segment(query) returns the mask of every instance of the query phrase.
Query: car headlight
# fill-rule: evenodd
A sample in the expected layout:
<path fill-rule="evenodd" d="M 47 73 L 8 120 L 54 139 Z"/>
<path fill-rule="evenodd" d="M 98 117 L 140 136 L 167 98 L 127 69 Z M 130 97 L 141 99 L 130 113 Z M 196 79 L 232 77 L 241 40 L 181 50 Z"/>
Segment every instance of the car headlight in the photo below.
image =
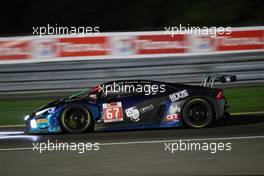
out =
<path fill-rule="evenodd" d="M 24 118 L 25 122 L 26 121 L 28 120 L 30 116 L 28 115 L 27 114 Z"/>
<path fill-rule="evenodd" d="M 37 123 L 35 119 L 32 119 L 30 122 L 31 129 L 32 128 L 37 128 Z"/>
<path fill-rule="evenodd" d="M 35 115 L 38 116 L 42 114 L 48 112 L 46 113 L 51 113 L 55 112 L 56 107 L 55 109 L 55 107 L 50 107 L 52 108 L 49 108 L 36 112 Z"/>

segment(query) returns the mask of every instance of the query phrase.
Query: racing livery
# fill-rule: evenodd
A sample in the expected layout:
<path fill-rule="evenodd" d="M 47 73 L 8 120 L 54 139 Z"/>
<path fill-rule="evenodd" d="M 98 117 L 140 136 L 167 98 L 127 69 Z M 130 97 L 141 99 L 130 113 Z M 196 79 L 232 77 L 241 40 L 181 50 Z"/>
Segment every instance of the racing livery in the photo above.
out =
<path fill-rule="evenodd" d="M 145 80 L 128 80 L 108 82 L 103 84 L 99 84 L 93 87 L 89 90 L 85 90 L 71 96 L 59 99 L 44 106 L 29 115 L 25 117 L 26 128 L 25 131 L 29 133 L 55 133 L 59 132 L 80 133 L 92 130 L 99 131 L 125 130 L 134 129 L 158 128 L 179 127 L 186 126 L 194 128 L 201 128 L 210 125 L 211 123 L 227 114 L 227 105 L 225 97 L 223 95 L 223 90 L 218 88 L 213 88 L 213 84 L 215 80 L 219 80 L 223 82 L 231 82 L 235 79 L 231 76 L 208 76 L 203 79 L 202 86 L 196 86 Z M 207 86 L 208 82 L 210 86 Z"/>

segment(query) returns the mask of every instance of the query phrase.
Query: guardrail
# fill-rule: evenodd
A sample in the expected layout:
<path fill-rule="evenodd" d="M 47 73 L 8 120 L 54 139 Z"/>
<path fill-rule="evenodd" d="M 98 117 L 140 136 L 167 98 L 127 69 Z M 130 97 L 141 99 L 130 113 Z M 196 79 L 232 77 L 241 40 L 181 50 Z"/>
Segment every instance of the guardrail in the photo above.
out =
<path fill-rule="evenodd" d="M 217 33 L 213 36 L 209 34 L 183 31 L 175 33 L 176 34 L 166 31 L 124 32 L 98 33 L 97 35 L 87 36 L 61 35 L 31 36 L 0 38 L 0 64 L 23 63 L 48 62 L 100 59 L 132 59 L 139 58 L 143 59 L 153 58 L 187 56 L 210 55 L 232 53 L 238 53 L 252 51 L 264 51 L 264 26 L 257 26 L 255 27 L 244 27 L 232 28 L 230 32 L 225 32 L 219 28 Z"/>
<path fill-rule="evenodd" d="M 213 73 L 211 72 L 234 74 L 238 76 L 238 81 L 233 84 L 240 85 L 244 85 L 254 83 L 264 83 L 264 52 L 259 52 L 238 53 L 230 54 L 207 55 L 193 56 L 189 56 L 167 57 L 139 59 L 140 58 L 128 59 L 118 59 L 86 60 L 78 61 L 56 62 L 23 63 L 17 64 L 8 64 L 0 65 L 0 94 L 16 94 L 28 92 L 46 92 L 63 91 L 67 90 L 72 91 L 89 87 L 95 84 L 112 80 L 129 79 L 147 79 L 181 83 L 198 84 L 205 73 Z"/>

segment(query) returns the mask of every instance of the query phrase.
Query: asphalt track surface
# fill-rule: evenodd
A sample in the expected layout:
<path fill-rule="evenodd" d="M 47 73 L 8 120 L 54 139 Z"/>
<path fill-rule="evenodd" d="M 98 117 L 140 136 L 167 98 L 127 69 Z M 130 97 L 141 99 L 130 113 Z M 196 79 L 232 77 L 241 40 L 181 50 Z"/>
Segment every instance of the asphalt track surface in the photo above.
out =
<path fill-rule="evenodd" d="M 26 135 L 22 133 L 23 128 L 0 128 L 0 176 L 13 175 L 19 176 L 28 175 L 35 175 L 42 176 L 55 175 L 71 176 L 88 175 L 173 175 L 224 175 L 228 174 L 243 175 L 254 175 L 259 174 L 264 175 L 264 115 L 256 115 L 254 116 L 237 116 L 233 117 L 228 121 L 221 121 L 212 127 L 203 129 L 172 129 L 113 132 L 96 132 L 76 135 L 66 134 L 44 135 Z M 76 151 L 44 151 L 41 153 L 37 150 L 32 149 L 34 144 L 49 141 L 53 142 L 82 143 L 100 143 L 99 151 L 86 151 L 81 154 Z M 180 140 L 187 142 L 227 143 L 231 143 L 232 147 L 230 151 L 218 151 L 213 154 L 209 151 L 181 151 L 177 150 L 173 152 L 165 148 L 165 143 L 175 143 L 179 144 Z"/>

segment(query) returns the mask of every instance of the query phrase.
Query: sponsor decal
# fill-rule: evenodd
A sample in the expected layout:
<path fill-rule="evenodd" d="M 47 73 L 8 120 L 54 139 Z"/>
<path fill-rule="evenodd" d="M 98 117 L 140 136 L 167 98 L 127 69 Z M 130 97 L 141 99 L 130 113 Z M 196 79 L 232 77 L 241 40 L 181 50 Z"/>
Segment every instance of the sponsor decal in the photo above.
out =
<path fill-rule="evenodd" d="M 174 102 L 186 97 L 190 96 L 189 95 L 187 91 L 188 90 L 183 90 L 178 92 L 177 92 L 170 95 L 169 95 L 171 102 Z"/>
<path fill-rule="evenodd" d="M 34 58 L 44 58 L 57 57 L 57 40 L 55 39 L 36 39 L 31 42 L 32 56 Z"/>
<path fill-rule="evenodd" d="M 191 42 L 191 46 L 189 51 L 193 53 L 202 52 L 211 52 L 215 51 L 214 40 L 215 39 L 207 35 L 196 35 L 191 37 L 190 38 Z"/>
<path fill-rule="evenodd" d="M 168 121 L 179 121 L 179 115 L 177 114 L 170 114 L 168 115 L 167 115 L 165 120 Z"/>
<path fill-rule="evenodd" d="M 176 108 L 176 112 L 178 113 L 181 112 L 181 108 L 178 106 L 174 107 Z"/>
<path fill-rule="evenodd" d="M 110 51 L 109 45 L 107 41 L 107 37 L 77 37 L 75 38 L 61 38 L 59 39 L 58 50 L 58 54 L 60 57 L 81 56 L 91 56 L 104 55 L 108 55 L 109 49 Z"/>
<path fill-rule="evenodd" d="M 154 105 L 151 104 L 144 107 L 140 108 L 135 107 L 131 107 L 125 110 L 127 117 L 129 117 L 132 121 L 137 122 L 140 120 L 140 114 L 142 114 L 150 111 L 154 109 Z"/>
<path fill-rule="evenodd" d="M 136 36 L 114 36 L 110 38 L 112 51 L 110 52 L 114 55 L 129 55 L 136 54 L 136 45 L 135 47 Z"/>
<path fill-rule="evenodd" d="M 39 119 L 38 118 L 37 123 L 47 123 L 48 122 L 47 119 L 41 118 L 43 119 Z"/>
<path fill-rule="evenodd" d="M 0 60 L 14 60 L 25 59 L 29 59 L 30 57 L 30 52 L 29 41 L 25 40 L 2 40 L 1 38 L 0 43 Z"/>
<path fill-rule="evenodd" d="M 90 93 L 89 98 L 93 99 L 97 99 L 97 98 L 96 94 L 91 94 Z"/>
<path fill-rule="evenodd" d="M 248 31 L 232 31 L 232 33 L 230 34 L 223 33 L 218 35 L 215 40 L 216 44 L 216 50 L 219 51 L 238 50 L 247 50 L 258 49 L 262 49 L 264 48 L 264 44 L 263 31 L 261 30 L 252 30 Z"/>
<path fill-rule="evenodd" d="M 140 114 L 139 110 L 135 107 L 131 107 L 125 110 L 127 117 L 129 117 L 132 121 L 137 122 L 140 120 Z"/>
<path fill-rule="evenodd" d="M 174 37 L 172 37 L 169 35 L 142 35 L 138 36 L 138 38 L 136 42 L 136 47 L 138 55 L 139 54 L 154 54 L 173 53 L 185 53 L 189 47 L 188 43 L 187 42 L 187 35 L 181 34 L 177 34 L 179 35 L 174 35 Z"/>
<path fill-rule="evenodd" d="M 123 121 L 122 107 L 122 103 L 120 102 L 115 102 L 111 103 L 107 103 L 103 104 L 103 112 L 104 122 L 107 123 L 112 122 L 116 122 Z"/>
<path fill-rule="evenodd" d="M 154 109 L 154 105 L 150 104 L 151 105 L 148 105 L 142 108 L 140 108 L 140 112 L 143 113 L 148 112 Z"/>
<path fill-rule="evenodd" d="M 180 113 L 181 112 L 181 108 L 178 106 L 174 104 L 176 103 L 174 103 L 170 106 L 169 110 L 169 114 Z"/>

